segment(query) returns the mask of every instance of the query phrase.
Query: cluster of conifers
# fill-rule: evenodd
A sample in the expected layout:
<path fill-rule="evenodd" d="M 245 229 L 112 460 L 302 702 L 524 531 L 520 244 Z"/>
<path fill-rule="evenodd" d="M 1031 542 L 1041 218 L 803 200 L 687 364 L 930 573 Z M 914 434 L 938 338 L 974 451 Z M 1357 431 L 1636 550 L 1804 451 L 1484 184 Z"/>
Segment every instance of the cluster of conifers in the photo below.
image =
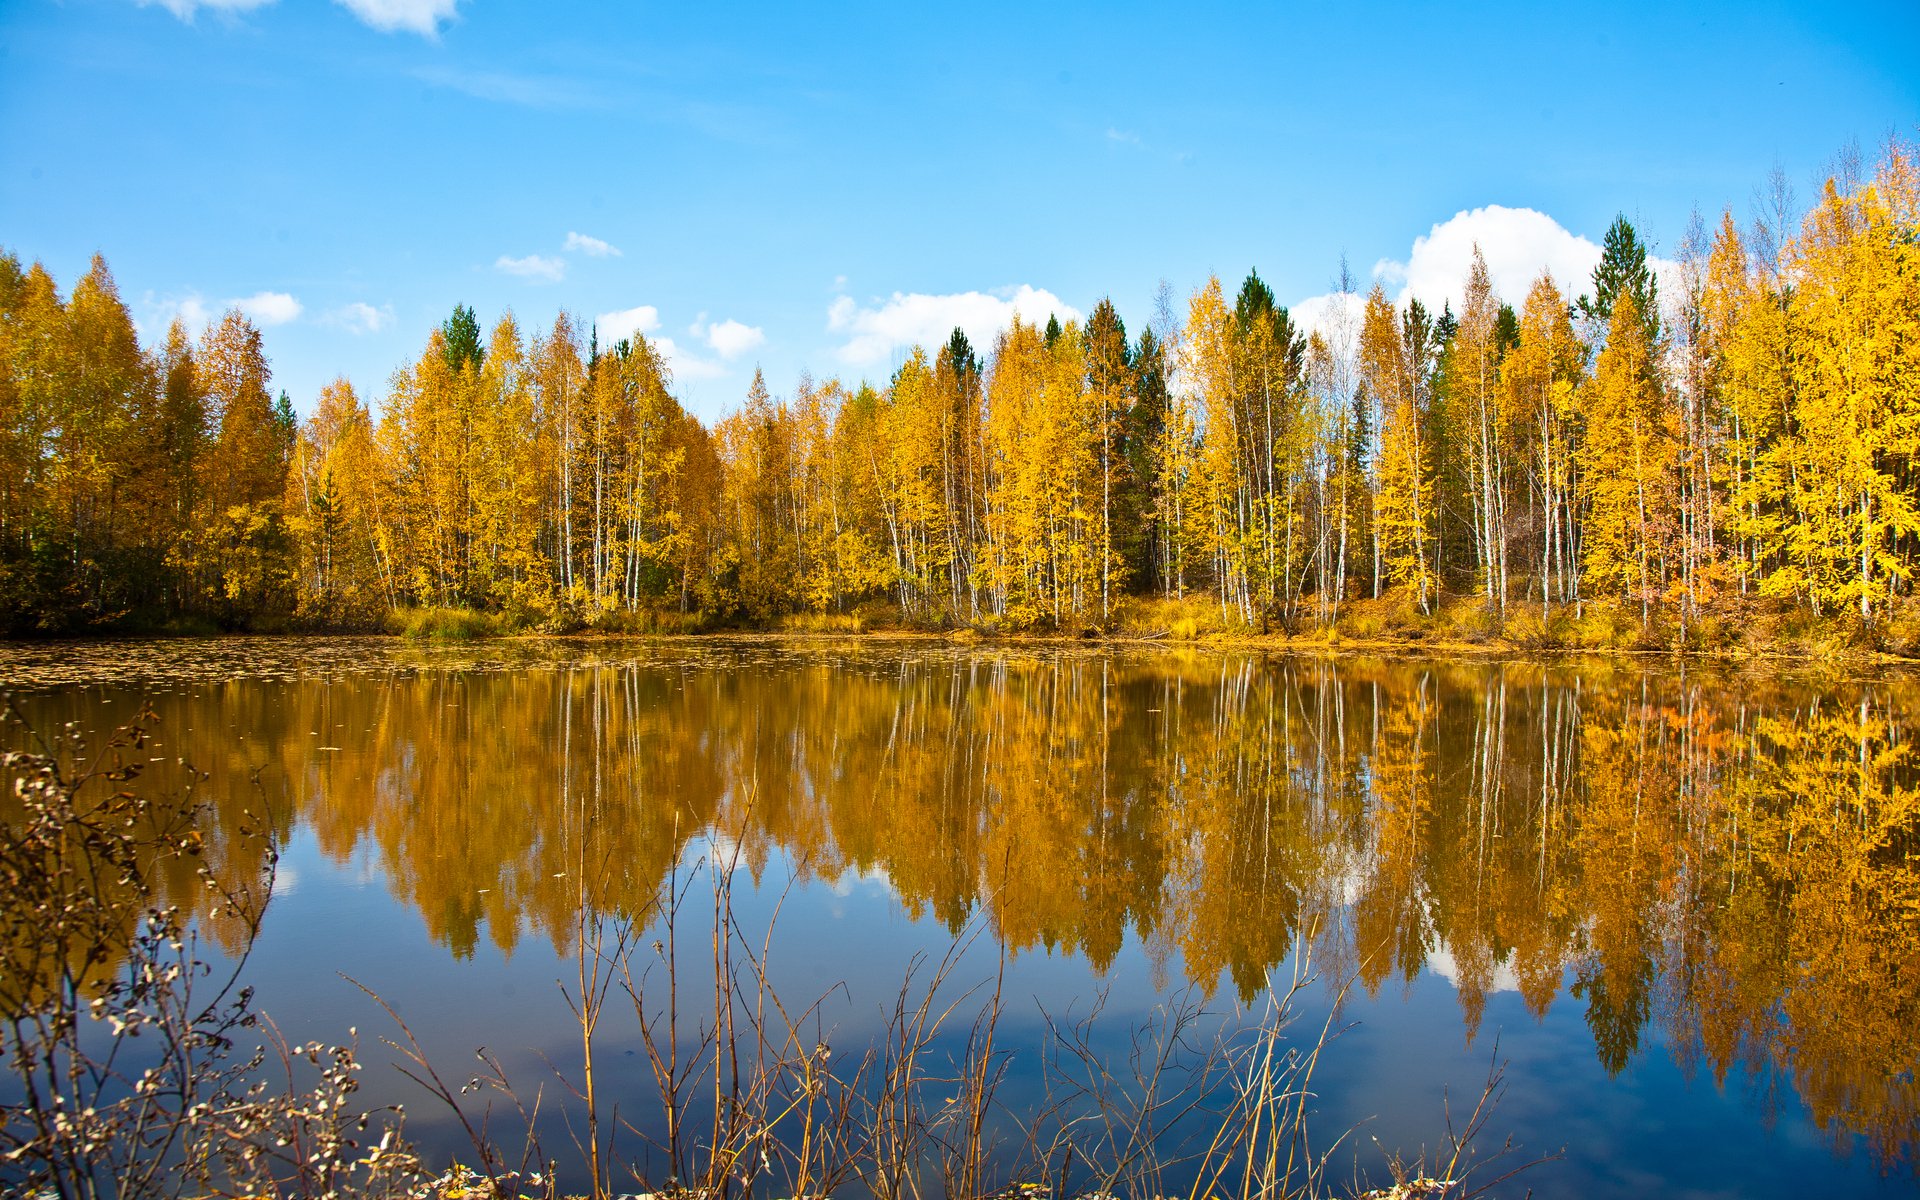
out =
<path fill-rule="evenodd" d="M 1616 221 L 1584 296 L 1543 274 L 1516 308 L 1496 296 L 1477 254 L 1459 312 L 1393 304 L 1379 288 L 1308 333 L 1252 274 L 1230 304 L 1215 278 L 1132 340 L 1107 300 L 1083 323 L 1013 324 L 984 355 L 958 330 L 943 347 L 914 350 L 884 385 L 802 379 L 788 399 L 773 399 L 758 374 L 742 408 L 709 428 L 680 407 L 658 351 L 640 336 L 603 351 L 567 314 L 528 338 L 509 313 L 484 337 L 471 309 L 458 308 L 372 410 L 343 379 L 324 389 L 301 424 L 284 392 L 274 403 L 259 332 L 233 311 L 193 342 L 177 323 L 157 348 L 144 348 L 101 260 L 62 298 L 46 270 L 0 255 L 0 616 L 14 631 L 196 620 L 232 626 L 369 624 L 403 607 L 465 606 L 540 625 L 669 612 L 755 619 L 888 603 L 907 621 L 1027 626 L 1103 624 L 1132 593 L 1204 597 L 1245 625 L 1336 621 L 1344 604 L 1396 590 L 1425 611 L 1444 593 L 1483 595 L 1490 607 L 1587 601 L 1688 616 L 1736 594 L 1874 622 L 1909 596 L 1920 527 L 1920 191 L 1911 154 L 1894 145 L 1872 175 L 1833 179 L 1794 230 L 1784 208 L 1744 235 L 1730 215 L 1690 233 L 1661 285 L 1632 226 Z"/>

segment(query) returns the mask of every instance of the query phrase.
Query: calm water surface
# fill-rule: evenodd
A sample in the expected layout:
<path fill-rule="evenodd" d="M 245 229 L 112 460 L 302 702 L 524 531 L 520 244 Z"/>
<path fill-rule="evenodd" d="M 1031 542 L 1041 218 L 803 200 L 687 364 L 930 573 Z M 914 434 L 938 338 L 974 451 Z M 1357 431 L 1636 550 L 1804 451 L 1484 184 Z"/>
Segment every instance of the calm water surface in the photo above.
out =
<path fill-rule="evenodd" d="M 1915 680 L 1781 678 L 1662 666 L 1295 659 L 1248 653 L 980 648 L 886 642 L 500 645 L 443 650 L 337 639 L 0 646 L 0 678 L 35 725 L 107 730 L 149 704 L 158 716 L 147 787 L 178 787 L 184 762 L 201 771 L 208 858 L 237 880 L 281 850 L 272 904 L 245 970 L 267 1012 L 294 1039 L 362 1031 L 370 1103 L 406 1102 L 412 1136 L 443 1155 L 465 1142 L 374 1040 L 393 1026 L 354 980 L 392 1004 L 451 1080 L 486 1046 L 527 1094 L 546 1088 L 548 1150 L 569 1144 L 554 1069 L 577 1075 L 579 1035 L 560 987 L 575 988 L 580 910 L 632 914 L 655 927 L 662 889 L 688 889 L 681 941 L 705 943 L 703 861 L 739 861 L 734 917 L 755 947 L 767 937 L 773 985 L 784 999 L 823 999 L 812 1024 L 839 1053 L 868 1044 L 917 958 L 965 944 L 955 983 L 991 981 L 1007 951 L 1001 1033 L 1009 1108 L 1040 1102 L 1048 1024 L 1093 1017 L 1089 1043 L 1117 1065 L 1158 1006 L 1188 995 L 1223 1013 L 1310 968 L 1297 1027 L 1308 1041 L 1329 1019 L 1338 1031 L 1315 1074 L 1317 1138 L 1350 1133 L 1335 1161 L 1382 1181 L 1384 1148 L 1418 1152 L 1504 1061 L 1507 1087 L 1483 1140 L 1564 1155 L 1495 1193 L 1552 1196 L 1912 1195 L 1920 1111 L 1920 776 L 1909 754 Z M 602 1093 L 642 1132 L 659 1120 L 637 1028 L 614 1015 L 598 1039 Z M 240 930 L 213 915 L 204 924 L 232 949 Z M 184 872 L 175 899 L 199 902 Z"/>

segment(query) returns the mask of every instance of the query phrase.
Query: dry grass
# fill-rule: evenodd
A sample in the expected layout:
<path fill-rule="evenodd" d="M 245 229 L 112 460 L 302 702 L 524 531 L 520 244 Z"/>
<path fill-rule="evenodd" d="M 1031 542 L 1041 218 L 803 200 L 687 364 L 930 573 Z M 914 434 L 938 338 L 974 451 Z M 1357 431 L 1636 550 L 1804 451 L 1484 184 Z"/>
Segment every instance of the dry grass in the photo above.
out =
<path fill-rule="evenodd" d="M 573 978 L 562 991 L 580 1034 L 580 1058 L 559 1077 L 575 1114 L 572 1155 L 593 1198 L 637 1191 L 684 1198 L 853 1195 L 885 1200 L 1071 1195 L 1209 1200 L 1301 1200 L 1341 1194 L 1329 1170 L 1347 1140 L 1343 1132 L 1322 1140 L 1312 1125 L 1315 1070 L 1337 1036 L 1338 997 L 1318 1026 L 1295 1030 L 1300 998 L 1315 976 L 1303 956 L 1248 1009 L 1212 1010 L 1197 987 L 1175 994 L 1132 1031 L 1130 1053 L 1113 1055 L 1100 1000 L 1076 1020 L 1042 1012 L 1041 1099 L 1016 1112 L 999 1100 L 1014 1058 L 998 1033 L 1007 1005 L 1007 953 L 976 922 L 957 935 L 939 958 L 910 961 L 877 1038 L 868 1046 L 833 1046 L 822 1009 L 841 987 L 795 1004 L 772 984 L 775 930 L 743 928 L 734 905 L 735 881 L 744 879 L 738 843 L 714 843 L 694 865 L 673 871 L 649 913 L 605 919 L 582 916 Z M 537 1147 L 531 1116 L 491 1058 L 467 1090 L 448 1089 L 407 1032 L 399 1047 L 415 1075 L 469 1129 L 487 1186 L 505 1196 L 530 1179 L 554 1187 L 553 1161 Z M 636 1022 L 654 1097 L 649 1121 L 601 1112 L 597 1032 L 612 1008 L 625 1007 Z M 1463 1197 L 1470 1177 L 1509 1156 L 1509 1147 L 1481 1162 L 1471 1147 L 1498 1097 L 1497 1070 L 1463 1130 L 1448 1129 L 1438 1168 Z M 972 951 L 992 949 L 996 966 L 982 978 L 961 978 Z M 470 1097 L 475 1089 L 512 1100 L 507 1122 Z M 516 1113 L 523 1132 L 514 1156 L 501 1150 Z M 1383 1169 L 1405 1183 L 1403 1163 L 1391 1159 Z"/>
<path fill-rule="evenodd" d="M 776 620 L 775 627 L 779 632 L 808 634 L 859 634 L 868 628 L 868 618 L 862 613 L 857 611 L 848 613 L 801 613 L 782 616 Z"/>
<path fill-rule="evenodd" d="M 506 622 L 497 615 L 469 608 L 442 608 L 395 609 L 388 617 L 388 630 L 398 635 L 414 640 L 463 641 L 495 637 L 509 631 Z"/>
<path fill-rule="evenodd" d="M 708 631 L 711 623 L 705 615 L 697 612 L 682 612 L 675 608 L 643 608 L 633 610 L 609 609 L 597 611 L 582 621 L 576 628 L 580 632 L 620 635 L 669 636 L 693 634 Z"/>
<path fill-rule="evenodd" d="M 1199 641 L 1214 637 L 1246 635 L 1251 629 L 1222 608 L 1216 597 L 1200 592 L 1183 598 L 1167 597 L 1125 597 L 1115 610 L 1108 632 L 1126 637 L 1180 641 Z"/>

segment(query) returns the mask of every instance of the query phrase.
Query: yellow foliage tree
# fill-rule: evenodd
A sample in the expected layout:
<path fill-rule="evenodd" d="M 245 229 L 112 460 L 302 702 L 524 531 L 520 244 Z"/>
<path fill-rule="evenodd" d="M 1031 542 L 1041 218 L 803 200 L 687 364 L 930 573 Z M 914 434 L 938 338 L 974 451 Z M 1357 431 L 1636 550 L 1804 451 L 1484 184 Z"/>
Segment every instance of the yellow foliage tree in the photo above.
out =
<path fill-rule="evenodd" d="M 1613 309 L 1607 343 L 1597 360 L 1583 397 L 1585 433 L 1580 449 L 1579 489 L 1587 514 L 1581 547 L 1585 589 L 1590 595 L 1639 604 L 1644 622 L 1660 590 L 1662 565 L 1660 528 L 1675 466 L 1674 439 L 1669 428 L 1653 349 L 1645 340 L 1645 325 L 1630 294 L 1624 288 Z"/>
<path fill-rule="evenodd" d="M 1409 359 L 1398 317 L 1378 284 L 1367 297 L 1360 336 L 1359 361 L 1361 379 L 1381 411 L 1374 511 L 1385 571 L 1392 584 L 1412 589 L 1422 612 L 1430 611 L 1436 587 L 1429 551 L 1432 492 L 1431 470 L 1422 435 L 1424 420 L 1416 404 Z"/>

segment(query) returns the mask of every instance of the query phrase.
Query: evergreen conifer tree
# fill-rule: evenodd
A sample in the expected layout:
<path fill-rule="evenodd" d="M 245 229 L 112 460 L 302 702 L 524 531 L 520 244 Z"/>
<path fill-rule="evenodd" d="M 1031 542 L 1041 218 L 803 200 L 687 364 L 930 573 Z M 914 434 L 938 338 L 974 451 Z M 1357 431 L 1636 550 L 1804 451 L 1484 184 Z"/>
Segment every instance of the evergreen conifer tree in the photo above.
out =
<path fill-rule="evenodd" d="M 457 374 L 463 365 L 470 362 L 477 368 L 483 363 L 484 351 L 474 310 L 468 306 L 457 304 L 452 314 L 442 327 L 445 340 L 445 356 L 449 369 Z"/>
<path fill-rule="evenodd" d="M 1581 316 L 1604 326 L 1610 323 L 1615 302 L 1623 289 L 1632 297 L 1649 346 L 1656 344 L 1659 327 L 1657 285 L 1647 261 L 1647 249 L 1623 214 L 1617 215 L 1605 237 L 1601 259 L 1593 274 L 1593 294 L 1579 297 L 1574 306 Z"/>

